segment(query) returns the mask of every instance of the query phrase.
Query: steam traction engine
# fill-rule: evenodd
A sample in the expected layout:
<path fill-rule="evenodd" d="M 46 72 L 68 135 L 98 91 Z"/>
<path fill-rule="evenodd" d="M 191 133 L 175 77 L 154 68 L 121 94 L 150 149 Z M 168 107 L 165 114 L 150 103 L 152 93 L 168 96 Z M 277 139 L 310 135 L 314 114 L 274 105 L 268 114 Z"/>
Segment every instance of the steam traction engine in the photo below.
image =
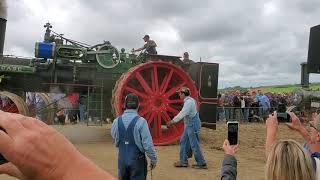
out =
<path fill-rule="evenodd" d="M 158 145 L 169 144 L 178 140 L 183 132 L 183 121 L 167 129 L 165 125 L 170 120 L 179 112 L 183 103 L 176 94 L 177 89 L 183 86 L 190 88 L 192 97 L 198 100 L 201 120 L 204 126 L 215 128 L 217 99 L 218 64 L 201 62 L 189 64 L 184 64 L 178 56 L 152 55 L 142 53 L 138 55 L 128 53 L 123 49 L 119 50 L 108 41 L 92 46 L 68 39 L 50 29 L 53 27 L 48 22 L 45 26 L 46 30 L 43 42 L 35 43 L 35 58 L 30 59 L 7 56 L 0 55 L 0 95 L 10 100 L 5 105 L 1 105 L 1 110 L 32 116 L 38 111 L 43 111 L 43 109 L 32 109 L 26 103 L 26 92 L 37 92 L 44 102 L 47 109 L 45 119 L 47 123 L 51 124 L 57 108 L 49 97 L 47 93 L 63 92 L 67 94 L 78 93 L 86 97 L 87 106 L 92 106 L 92 102 L 101 98 L 101 102 L 94 108 L 102 110 L 98 112 L 89 112 L 91 117 L 98 117 L 102 120 L 114 117 L 122 112 L 124 97 L 131 92 L 139 96 L 140 102 L 139 114 L 147 120 L 153 137 L 154 143 Z M 6 22 L 1 20 L 0 28 Z"/>

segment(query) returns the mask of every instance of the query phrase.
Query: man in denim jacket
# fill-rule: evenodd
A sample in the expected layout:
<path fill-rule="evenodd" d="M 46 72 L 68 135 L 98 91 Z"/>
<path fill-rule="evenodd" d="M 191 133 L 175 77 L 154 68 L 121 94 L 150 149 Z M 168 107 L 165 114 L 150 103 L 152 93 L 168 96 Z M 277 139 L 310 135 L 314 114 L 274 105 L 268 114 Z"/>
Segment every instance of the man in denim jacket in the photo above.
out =
<path fill-rule="evenodd" d="M 182 109 L 172 120 L 167 123 L 168 127 L 175 123 L 179 122 L 180 120 L 184 119 L 184 126 L 185 126 L 183 134 L 180 140 L 180 160 L 173 164 L 176 167 L 188 167 L 188 152 L 191 146 L 197 164 L 192 165 L 193 168 L 200 169 L 207 169 L 207 165 L 202 153 L 199 141 L 199 134 L 201 123 L 197 109 L 197 104 L 195 100 L 190 96 L 190 91 L 188 87 L 183 87 L 178 90 L 180 99 L 184 99 L 184 104 Z"/>
<path fill-rule="evenodd" d="M 137 111 L 139 107 L 139 101 L 138 96 L 132 93 L 126 96 L 124 105 L 126 109 L 121 116 L 117 117 L 112 124 L 112 128 L 111 133 L 116 145 L 119 149 L 118 158 L 118 173 L 119 179 L 124 180 L 146 180 L 147 174 L 147 162 L 145 154 L 149 157 L 151 161 L 150 166 L 151 170 L 155 168 L 157 163 L 157 157 L 155 149 L 153 144 L 152 139 L 148 126 L 147 122 L 144 118 L 139 116 Z"/>

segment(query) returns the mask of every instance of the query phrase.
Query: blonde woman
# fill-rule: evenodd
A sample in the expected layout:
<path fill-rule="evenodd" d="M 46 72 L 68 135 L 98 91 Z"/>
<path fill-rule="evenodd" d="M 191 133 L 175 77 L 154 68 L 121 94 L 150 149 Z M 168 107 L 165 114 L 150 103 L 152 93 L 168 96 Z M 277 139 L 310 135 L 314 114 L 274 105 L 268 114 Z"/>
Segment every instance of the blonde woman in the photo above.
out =
<path fill-rule="evenodd" d="M 267 159 L 266 170 L 266 179 L 269 180 L 315 180 L 315 172 L 312 165 L 310 154 L 308 154 L 300 144 L 293 140 L 282 140 L 276 143 L 276 137 L 278 128 L 278 124 L 277 115 L 275 111 L 274 114 L 269 116 L 266 122 L 267 131 L 266 144 L 266 155 Z"/>

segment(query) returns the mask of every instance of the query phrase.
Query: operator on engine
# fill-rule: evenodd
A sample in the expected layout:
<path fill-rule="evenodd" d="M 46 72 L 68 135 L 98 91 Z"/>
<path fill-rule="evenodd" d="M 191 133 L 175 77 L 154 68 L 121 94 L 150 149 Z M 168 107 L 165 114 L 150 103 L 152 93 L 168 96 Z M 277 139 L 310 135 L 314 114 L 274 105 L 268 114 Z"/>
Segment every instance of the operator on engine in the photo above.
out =
<path fill-rule="evenodd" d="M 156 167 L 157 159 L 156 152 L 153 144 L 151 135 L 149 130 L 147 121 L 142 117 L 139 116 L 137 111 L 139 107 L 139 99 L 135 94 L 131 93 L 126 96 L 124 103 L 125 110 L 123 114 L 115 119 L 112 125 L 111 133 L 116 145 L 119 149 L 118 158 L 118 175 L 119 179 L 124 180 L 146 180 L 147 174 L 147 161 L 145 155 L 145 152 L 150 159 L 151 159 L 150 168 L 153 169 Z"/>
<path fill-rule="evenodd" d="M 183 63 L 187 64 L 191 64 L 196 63 L 194 61 L 189 58 L 189 53 L 188 52 L 184 52 L 183 55 Z"/>
<path fill-rule="evenodd" d="M 190 89 L 186 87 L 181 87 L 177 92 L 180 98 L 184 100 L 183 108 L 172 120 L 167 123 L 168 128 L 169 127 L 183 119 L 184 119 L 184 126 L 185 126 L 183 134 L 180 140 L 180 160 L 174 163 L 174 167 L 188 167 L 188 152 L 191 146 L 192 150 L 197 163 L 191 166 L 194 168 L 199 169 L 207 169 L 207 165 L 202 153 L 199 141 L 199 133 L 201 125 L 199 114 L 197 110 L 197 103 L 190 95 Z"/>
<path fill-rule="evenodd" d="M 149 35 L 145 35 L 143 38 L 144 41 L 146 42 L 143 47 L 139 48 L 135 50 L 133 48 L 132 52 L 134 52 L 141 51 L 145 49 L 146 51 L 146 53 L 151 54 L 157 54 L 156 48 L 157 46 L 158 45 L 154 42 L 156 41 L 151 40 Z"/>

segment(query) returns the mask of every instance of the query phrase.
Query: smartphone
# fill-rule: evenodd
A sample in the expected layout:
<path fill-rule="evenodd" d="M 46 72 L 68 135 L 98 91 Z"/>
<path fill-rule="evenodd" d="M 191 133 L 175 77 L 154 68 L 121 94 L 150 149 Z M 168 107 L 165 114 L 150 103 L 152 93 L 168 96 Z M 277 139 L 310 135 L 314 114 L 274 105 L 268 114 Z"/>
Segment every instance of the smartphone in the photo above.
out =
<path fill-rule="evenodd" d="M 281 104 L 281 102 L 278 106 L 277 111 L 276 109 L 277 114 L 277 118 L 279 123 L 282 122 L 290 122 L 290 115 L 287 113 L 291 111 L 288 107 L 288 111 L 287 108 L 284 104 Z"/>
<path fill-rule="evenodd" d="M 286 122 L 290 122 L 290 115 L 286 112 L 283 113 L 279 112 L 281 113 L 277 112 L 277 118 L 279 123 L 284 122 L 285 123 Z"/>
<path fill-rule="evenodd" d="M 238 144 L 238 131 L 239 123 L 236 121 L 229 121 L 228 123 L 227 121 L 228 135 L 228 140 L 230 144 L 230 145 L 234 145 Z"/>

